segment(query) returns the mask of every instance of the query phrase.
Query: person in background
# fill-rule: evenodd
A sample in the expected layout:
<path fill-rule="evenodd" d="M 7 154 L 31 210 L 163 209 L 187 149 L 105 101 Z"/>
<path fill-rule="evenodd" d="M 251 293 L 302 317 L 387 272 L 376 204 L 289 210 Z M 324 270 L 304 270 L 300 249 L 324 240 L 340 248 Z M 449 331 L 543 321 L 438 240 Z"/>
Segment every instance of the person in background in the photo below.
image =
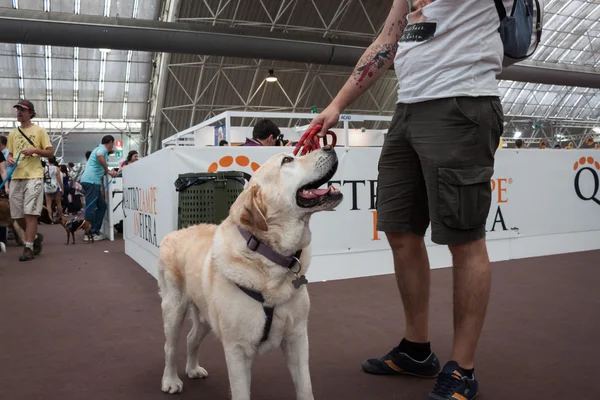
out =
<path fill-rule="evenodd" d="M 518 149 L 522 149 L 524 147 L 524 143 L 522 139 L 517 139 L 515 142 L 515 147 Z"/>
<path fill-rule="evenodd" d="M 7 175 L 6 164 L 6 160 L 4 156 L 4 152 L 0 151 L 0 184 L 6 179 Z M 0 226 L 0 253 L 6 252 L 7 236 L 7 228 L 3 226 Z M 0 191 L 0 197 L 2 197 L 5 192 L 4 186 Z"/>
<path fill-rule="evenodd" d="M 63 215 L 62 194 L 64 193 L 62 175 L 55 156 L 49 158 L 48 163 L 44 169 L 44 189 L 46 200 L 46 206 L 49 212 L 51 219 L 56 222 L 54 218 L 53 207 L 53 199 L 56 204 L 57 212 L 57 220 L 60 221 Z"/>
<path fill-rule="evenodd" d="M 101 143 L 91 152 L 84 172 L 81 178 L 81 184 L 84 190 L 87 209 L 85 213 L 85 219 L 92 224 L 91 232 L 95 241 L 99 241 L 107 238 L 100 232 L 107 207 L 102 190 L 103 176 L 107 175 L 114 177 L 118 175 L 118 171 L 109 170 L 108 165 L 108 156 L 113 150 L 115 141 L 113 135 L 107 135 L 102 138 Z M 90 240 L 85 236 L 84 241 Z"/>
<path fill-rule="evenodd" d="M 8 139 L 6 136 L 2 135 L 0 135 L 0 152 L 2 152 L 5 159 L 6 161 L 8 158 L 8 152 L 7 145 Z"/>
<path fill-rule="evenodd" d="M 88 161 L 91 154 L 91 151 L 86 151 L 85 155 L 86 161 L 86 163 L 82 163 L 77 166 L 74 166 L 75 173 L 72 176 L 73 181 L 76 182 L 81 183 L 81 177 L 82 177 L 86 167 Z"/>
<path fill-rule="evenodd" d="M 7 164 L 9 154 L 7 146 L 8 140 L 7 136 L 1 135 L 0 136 L 0 151 L 3 155 L 6 162 L 5 166 L 7 175 L 8 175 L 13 168 L 13 167 L 8 166 L 8 162 Z M 10 180 L 5 183 L 4 189 L 1 189 L 7 193 L 9 192 L 9 186 Z"/>
<path fill-rule="evenodd" d="M 277 143 L 277 139 L 281 133 L 277 125 L 270 120 L 266 119 L 263 119 L 256 124 L 253 129 L 253 134 L 252 138 L 247 138 L 246 141 L 242 146 L 275 146 Z"/>
<path fill-rule="evenodd" d="M 70 193 L 71 183 L 71 179 L 67 165 L 62 164 L 64 165 L 60 165 L 60 170 L 62 178 L 62 200 L 63 210 L 65 210 L 68 203 L 68 196 Z"/>
<path fill-rule="evenodd" d="M 9 152 L 8 165 L 15 166 L 11 180 L 10 193 L 10 208 L 11 216 L 26 231 L 25 246 L 20 261 L 29 261 L 42 252 L 43 235 L 38 233 L 38 218 L 41 214 L 43 203 L 43 179 L 44 173 L 41 162 L 42 157 L 49 158 L 54 156 L 54 151 L 49 137 L 45 129 L 31 122 L 36 115 L 34 106 L 29 100 L 20 100 L 14 107 L 17 113 L 17 119 L 21 125 L 11 131 L 8 138 L 8 148 Z M 20 156 L 18 165 L 15 161 Z"/>
<path fill-rule="evenodd" d="M 125 166 L 135 162 L 139 159 L 139 155 L 137 151 L 135 150 L 130 150 L 125 160 L 120 164 L 120 168 L 122 168 Z"/>
<path fill-rule="evenodd" d="M 546 149 L 547 147 L 547 142 L 546 140 L 542 140 L 541 142 L 540 140 L 539 147 L 541 149 Z"/>
<path fill-rule="evenodd" d="M 72 187 L 74 180 L 76 174 L 75 165 L 73 162 L 69 162 L 68 165 L 68 171 L 70 182 L 69 182 Z"/>

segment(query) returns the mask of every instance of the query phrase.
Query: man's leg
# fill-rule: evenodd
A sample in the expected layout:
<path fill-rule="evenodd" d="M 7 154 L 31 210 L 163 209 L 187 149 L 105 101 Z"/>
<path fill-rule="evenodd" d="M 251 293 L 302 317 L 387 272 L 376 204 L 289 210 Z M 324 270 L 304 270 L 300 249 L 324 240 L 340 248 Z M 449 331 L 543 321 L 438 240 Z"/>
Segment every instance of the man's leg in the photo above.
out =
<path fill-rule="evenodd" d="M 92 225 L 92 231 L 93 231 L 100 235 L 103 222 L 107 207 L 100 185 L 98 185 L 98 198 L 96 201 L 97 206 L 93 224 Z"/>
<path fill-rule="evenodd" d="M 407 374 L 429 377 L 435 377 L 440 369 L 439 361 L 431 349 L 428 336 L 429 276 L 429 262 L 424 242 L 424 237 L 429 221 L 425 183 L 418 156 L 412 147 L 406 134 L 407 119 L 404 106 L 399 105 L 386 136 L 379 163 L 377 203 L 377 230 L 385 232 L 392 249 L 396 278 L 405 311 L 405 336 L 399 344 L 382 357 L 369 359 L 363 362 L 362 367 L 365 372 L 382 375 Z"/>
<path fill-rule="evenodd" d="M 405 340 L 415 343 L 429 343 L 428 330 L 429 300 L 430 286 L 430 265 L 423 236 L 410 233 L 394 233 L 388 232 L 386 235 L 391 247 L 393 255 L 396 280 L 404 308 L 405 322 Z"/>
<path fill-rule="evenodd" d="M 24 252 L 19 261 L 29 261 L 36 255 L 40 254 L 42 250 L 43 235 L 38 234 L 38 217 L 40 216 L 43 205 L 43 179 L 29 179 L 25 180 L 24 205 L 23 210 L 25 215 L 26 235 L 26 240 Z"/>
<path fill-rule="evenodd" d="M 6 252 L 7 238 L 7 228 L 2 226 L 0 226 L 0 252 Z"/>
<path fill-rule="evenodd" d="M 427 190 L 432 229 L 432 241 L 441 245 L 448 245 L 453 255 L 454 299 L 454 349 L 452 359 L 443 367 L 429 400 L 472 399 L 479 393 L 478 383 L 473 373 L 475 352 L 484 321 L 490 287 L 489 262 L 485 245 L 485 226 L 491 203 L 491 180 L 494 170 L 494 157 L 503 128 L 500 103 L 498 99 L 488 98 L 451 98 L 411 105 L 411 123 L 409 129 L 415 149 L 421 159 Z"/>
<path fill-rule="evenodd" d="M 488 257 L 485 238 L 464 244 L 450 246 L 453 257 L 454 303 L 454 341 L 452 357 L 462 368 L 469 370 L 474 368 L 475 352 L 483 326 L 490 293 L 491 279 L 490 261 Z"/>
<path fill-rule="evenodd" d="M 12 182 L 10 194 L 9 198 L 11 218 L 16 221 L 18 225 L 24 232 L 24 237 L 22 239 L 27 243 L 26 232 L 26 224 L 24 210 L 25 192 L 27 180 L 15 179 Z M 33 249 L 25 247 L 24 250 L 24 254 L 27 253 L 33 258 Z M 20 235 L 15 230 L 14 235 Z"/>
<path fill-rule="evenodd" d="M 94 220 L 94 217 L 97 205 L 95 200 L 99 193 L 97 189 L 97 185 L 92 184 L 88 183 L 81 183 L 82 187 L 84 191 L 85 202 L 87 207 L 85 211 L 85 220 L 90 222 L 92 224 Z M 98 233 L 93 231 L 93 225 L 91 233 L 93 234 Z"/>

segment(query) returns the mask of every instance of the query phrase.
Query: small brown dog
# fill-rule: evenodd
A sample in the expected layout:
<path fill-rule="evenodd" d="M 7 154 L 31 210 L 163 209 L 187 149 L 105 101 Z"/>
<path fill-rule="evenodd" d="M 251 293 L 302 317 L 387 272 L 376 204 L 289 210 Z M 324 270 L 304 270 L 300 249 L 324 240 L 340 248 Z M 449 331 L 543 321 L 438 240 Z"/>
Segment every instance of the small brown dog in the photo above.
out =
<path fill-rule="evenodd" d="M 15 239 L 18 245 L 24 245 L 25 241 L 25 232 L 19 225 L 16 221 L 11 218 L 10 211 L 9 199 L 4 196 L 0 196 L 0 227 L 10 227 L 13 231 Z"/>
<path fill-rule="evenodd" d="M 61 220 L 61 224 L 65 229 L 67 233 L 67 241 L 66 245 L 68 245 L 71 237 L 74 245 L 75 243 L 75 237 L 74 235 L 78 230 L 83 229 L 86 235 L 89 239 L 91 243 L 94 243 L 93 235 L 91 233 L 91 223 L 86 220 L 68 219 L 64 217 Z"/>

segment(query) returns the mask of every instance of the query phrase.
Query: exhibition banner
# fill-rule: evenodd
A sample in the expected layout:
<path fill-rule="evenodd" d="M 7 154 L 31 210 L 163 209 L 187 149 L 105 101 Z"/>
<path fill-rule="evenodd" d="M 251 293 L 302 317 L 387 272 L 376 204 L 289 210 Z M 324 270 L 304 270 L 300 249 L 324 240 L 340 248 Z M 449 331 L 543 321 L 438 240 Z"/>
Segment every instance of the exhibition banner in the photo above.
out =
<path fill-rule="evenodd" d="M 135 163 L 129 165 L 123 171 L 123 201 L 122 206 L 124 213 L 124 234 L 125 240 L 130 240 L 154 255 L 158 257 L 158 250 L 161 240 L 177 227 L 171 223 L 177 211 L 175 191 L 171 177 L 172 166 L 169 161 L 174 152 L 168 151 L 160 151 L 143 158 Z"/>
<path fill-rule="evenodd" d="M 600 226 L 600 151 L 539 150 L 498 150 L 495 171 L 490 183 L 493 192 L 492 203 L 486 225 L 488 241 L 503 240 L 520 237 L 598 230 Z M 251 174 L 271 156 L 282 151 L 277 147 L 219 147 L 215 148 L 171 147 L 153 154 L 130 166 L 124 172 L 124 207 L 126 215 L 125 228 L 126 236 L 155 254 L 162 238 L 177 227 L 177 194 L 173 185 L 179 174 L 194 172 L 241 171 Z M 310 225 L 313 235 L 313 254 L 319 255 L 388 250 L 389 246 L 383 233 L 376 231 L 377 165 L 381 148 L 351 148 L 336 149 L 340 160 L 338 171 L 331 181 L 344 193 L 344 200 L 334 212 L 324 212 L 314 215 Z M 427 233 L 427 245 L 433 245 Z"/>
<path fill-rule="evenodd" d="M 389 246 L 384 235 L 376 230 L 377 213 L 376 208 L 377 182 L 377 166 L 380 148 L 349 148 L 337 149 L 339 160 L 338 171 L 330 182 L 340 189 L 344 195 L 344 200 L 334 212 L 315 213 L 311 221 L 311 230 L 313 234 L 313 251 L 315 255 L 343 253 L 359 251 L 388 250 Z M 178 150 L 177 167 L 180 171 L 214 172 L 219 171 L 242 171 L 250 174 L 270 157 L 282 150 L 276 147 L 237 147 L 221 151 L 214 151 L 222 149 L 197 149 L 191 148 Z M 494 193 L 487 226 L 489 239 L 509 238 L 515 234 L 511 229 L 512 178 L 509 172 L 500 170 L 494 176 L 491 183 Z M 428 244 L 432 244 L 427 233 Z"/>

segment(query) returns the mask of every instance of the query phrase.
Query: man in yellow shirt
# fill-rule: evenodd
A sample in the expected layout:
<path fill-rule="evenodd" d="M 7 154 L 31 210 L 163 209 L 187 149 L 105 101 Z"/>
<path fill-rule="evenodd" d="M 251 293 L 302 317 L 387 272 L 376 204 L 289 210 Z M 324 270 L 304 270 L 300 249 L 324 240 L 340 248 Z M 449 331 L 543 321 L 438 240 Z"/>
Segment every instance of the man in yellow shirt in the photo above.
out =
<path fill-rule="evenodd" d="M 43 168 L 41 162 L 41 157 L 49 158 L 54 156 L 52 144 L 45 129 L 32 123 L 31 119 L 36 115 L 33 104 L 27 100 L 21 100 L 14 106 L 20 126 L 9 133 L 8 146 L 9 155 L 8 160 L 9 167 L 17 164 L 11 179 L 10 194 L 10 206 L 11 216 L 26 232 L 26 241 L 24 251 L 19 261 L 28 261 L 41 253 L 42 247 L 43 235 L 37 234 L 38 218 L 41 214 L 43 203 Z"/>

